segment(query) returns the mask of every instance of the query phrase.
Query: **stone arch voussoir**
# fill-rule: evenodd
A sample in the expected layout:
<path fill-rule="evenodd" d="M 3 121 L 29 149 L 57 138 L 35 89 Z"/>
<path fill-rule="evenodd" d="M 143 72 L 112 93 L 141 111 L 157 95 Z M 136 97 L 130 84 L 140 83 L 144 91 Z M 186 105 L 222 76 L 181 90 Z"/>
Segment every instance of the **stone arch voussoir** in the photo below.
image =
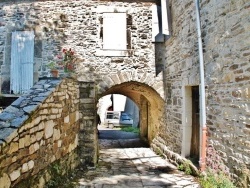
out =
<path fill-rule="evenodd" d="M 122 71 L 104 76 L 102 80 L 97 83 L 98 87 L 98 93 L 102 93 L 106 91 L 108 89 L 116 85 L 117 85 L 128 82 L 133 82 L 131 81 L 137 82 L 148 85 L 149 86 L 153 88 L 161 97 L 162 99 L 166 98 L 164 96 L 164 89 L 163 85 L 162 74 L 160 74 L 156 77 L 151 73 L 146 72 L 142 73 L 137 73 L 139 72 L 134 70 L 132 71 Z"/>
<path fill-rule="evenodd" d="M 98 98 L 110 94 L 120 94 L 124 95 L 128 97 L 137 104 L 140 110 L 140 123 L 141 137 L 151 143 L 154 138 L 159 134 L 160 128 L 162 124 L 162 120 L 164 112 L 164 97 L 163 82 L 160 76 L 155 77 L 153 74 L 145 72 L 139 74 L 137 71 L 119 71 L 121 72 L 111 74 L 104 76 L 96 83 L 97 87 Z"/>

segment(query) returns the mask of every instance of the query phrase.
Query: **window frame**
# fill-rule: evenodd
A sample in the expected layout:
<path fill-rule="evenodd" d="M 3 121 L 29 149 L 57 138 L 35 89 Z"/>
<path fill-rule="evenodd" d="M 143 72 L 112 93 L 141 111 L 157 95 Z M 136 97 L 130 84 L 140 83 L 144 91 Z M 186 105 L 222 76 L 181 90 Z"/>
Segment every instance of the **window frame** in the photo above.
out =
<path fill-rule="evenodd" d="M 132 17 L 127 11 L 129 11 L 123 7 L 116 7 L 102 6 L 98 6 L 96 10 L 98 18 L 97 20 L 98 20 L 97 24 L 99 24 L 98 30 L 99 34 L 98 45 L 97 43 L 96 52 L 96 56 L 101 56 L 120 57 L 131 56 L 133 55 L 133 51 L 131 43 Z M 103 23 L 103 15 L 106 13 L 125 13 L 126 15 L 126 49 L 107 49 L 103 48 Z"/>
<path fill-rule="evenodd" d="M 118 12 L 113 13 L 107 12 L 109 13 L 103 13 L 103 37 L 102 44 L 103 42 L 102 49 L 105 50 L 127 50 L 127 14 L 123 12 L 122 14 L 121 12 L 117 13 Z M 114 23 L 115 27 L 112 26 Z"/>

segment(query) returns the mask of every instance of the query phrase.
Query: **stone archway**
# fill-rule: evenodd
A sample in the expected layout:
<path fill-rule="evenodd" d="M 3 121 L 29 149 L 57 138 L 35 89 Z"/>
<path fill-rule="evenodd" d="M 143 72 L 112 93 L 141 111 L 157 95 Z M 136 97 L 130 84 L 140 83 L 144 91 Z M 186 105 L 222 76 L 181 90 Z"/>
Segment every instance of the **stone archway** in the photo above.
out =
<path fill-rule="evenodd" d="M 157 134 L 159 130 L 160 121 L 164 112 L 164 101 L 161 97 L 159 93 L 158 93 L 151 87 L 144 83 L 143 83 L 132 81 L 122 83 L 113 85 L 105 91 L 101 93 L 100 92 L 98 97 L 101 97 L 110 94 L 121 94 L 128 97 L 136 103 L 140 110 L 140 135 L 142 139 L 147 140 L 150 144 L 154 138 Z"/>
<path fill-rule="evenodd" d="M 80 103 L 79 107 L 80 117 L 79 149 L 79 154 L 82 163 L 89 164 L 96 164 L 98 159 L 98 142 L 96 124 L 97 126 L 97 101 L 102 97 L 109 94 L 121 94 L 130 98 L 140 109 L 140 130 L 142 139 L 147 140 L 150 145 L 152 143 L 154 138 L 160 134 L 160 129 L 163 127 L 165 110 L 164 105 L 165 104 L 164 97 L 163 77 L 162 73 L 158 74 L 155 78 L 154 74 L 147 72 L 140 72 L 138 70 L 122 71 L 105 75 L 96 75 L 96 79 L 91 80 L 92 76 L 87 74 L 78 76 L 80 95 Z"/>

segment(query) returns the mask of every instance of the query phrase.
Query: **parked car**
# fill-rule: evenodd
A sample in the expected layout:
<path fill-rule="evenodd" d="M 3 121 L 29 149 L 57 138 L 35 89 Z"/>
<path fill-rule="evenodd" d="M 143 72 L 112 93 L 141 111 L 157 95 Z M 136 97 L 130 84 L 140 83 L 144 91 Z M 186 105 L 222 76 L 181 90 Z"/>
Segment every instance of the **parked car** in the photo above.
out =
<path fill-rule="evenodd" d="M 119 125 L 121 112 L 119 111 L 107 111 L 106 114 L 104 122 L 104 125 L 109 128 L 113 128 L 115 125 Z"/>
<path fill-rule="evenodd" d="M 106 114 L 104 122 L 105 127 L 112 128 L 115 126 L 124 125 L 133 125 L 133 120 L 127 113 L 118 111 L 107 111 Z"/>
<path fill-rule="evenodd" d="M 120 124 L 129 125 L 133 125 L 133 120 L 127 113 L 123 112 L 122 112 L 120 118 Z"/>

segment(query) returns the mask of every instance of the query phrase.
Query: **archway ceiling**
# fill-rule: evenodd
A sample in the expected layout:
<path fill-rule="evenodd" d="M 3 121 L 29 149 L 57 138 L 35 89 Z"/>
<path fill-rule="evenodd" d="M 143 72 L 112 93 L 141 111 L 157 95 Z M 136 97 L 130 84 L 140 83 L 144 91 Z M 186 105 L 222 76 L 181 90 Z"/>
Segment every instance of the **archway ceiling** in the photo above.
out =
<path fill-rule="evenodd" d="M 103 93 L 102 96 L 110 94 L 121 94 L 126 96 L 133 100 L 135 103 L 139 104 L 140 98 L 141 95 L 145 97 L 151 104 L 156 104 L 157 106 L 163 103 L 164 102 L 163 100 L 157 92 L 149 86 L 145 84 L 137 82 L 133 82 L 133 81 L 131 82 L 127 82 L 113 86 Z"/>

